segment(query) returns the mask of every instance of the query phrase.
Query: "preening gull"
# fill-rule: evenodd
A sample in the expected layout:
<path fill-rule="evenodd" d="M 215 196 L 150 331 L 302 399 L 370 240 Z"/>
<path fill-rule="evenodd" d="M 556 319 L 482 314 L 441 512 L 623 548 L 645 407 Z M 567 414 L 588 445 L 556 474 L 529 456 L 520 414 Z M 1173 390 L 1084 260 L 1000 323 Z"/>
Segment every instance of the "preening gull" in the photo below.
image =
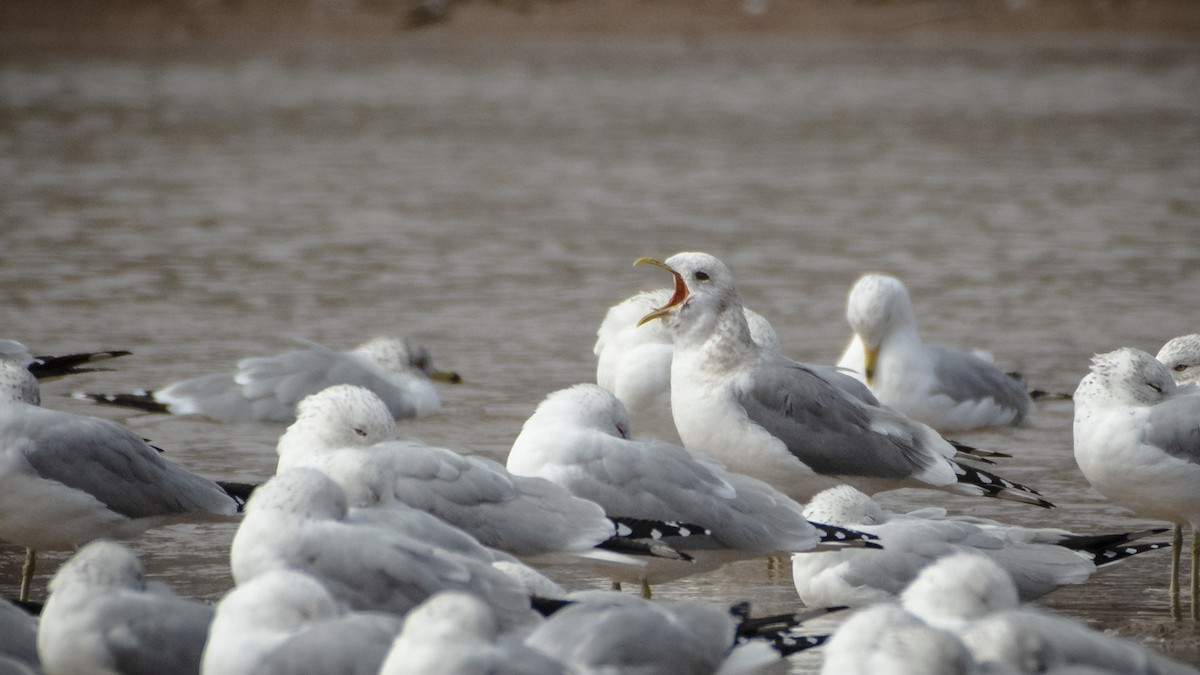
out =
<path fill-rule="evenodd" d="M 66 375 L 98 371 L 107 369 L 92 367 L 88 364 L 128 355 L 132 352 L 122 350 L 74 353 L 57 356 L 44 355 L 35 357 L 22 343 L 12 340 L 0 339 L 0 360 L 13 361 L 26 368 L 39 379 L 50 379 Z"/>
<path fill-rule="evenodd" d="M 382 398 L 395 419 L 405 419 L 437 412 L 440 402 L 432 381 L 461 382 L 457 374 L 436 369 L 426 348 L 410 338 L 381 337 L 370 340 L 352 350 L 336 351 L 314 342 L 304 341 L 308 348 L 285 352 L 274 356 L 246 358 L 238 362 L 236 372 L 207 375 L 177 382 L 160 389 L 129 394 L 75 393 L 77 398 L 160 413 L 201 415 L 222 422 L 289 423 L 294 420 L 296 404 L 305 397 L 334 384 L 354 384 L 370 389 Z"/>
<path fill-rule="evenodd" d="M 204 652 L 201 672 L 205 675 L 290 675 L 332 673 L 351 675 L 372 675 L 378 671 L 393 639 L 400 631 L 404 619 L 391 614 L 375 611 L 348 611 L 320 581 L 309 575 L 289 569 L 277 569 L 262 574 L 232 589 L 218 604 Z"/>
<path fill-rule="evenodd" d="M 1016 587 L 1005 571 L 993 561 L 983 556 L 964 553 L 944 558 L 926 568 L 900 596 L 903 607 L 929 624 L 953 633 L 963 640 L 984 672 L 1008 672 L 1029 673 L 1058 672 L 1058 668 L 1085 667 L 1093 672 L 1131 675 L 1195 675 L 1197 671 L 1133 642 L 1098 632 L 1077 621 L 1032 607 L 1019 607 Z"/>
<path fill-rule="evenodd" d="M 610 516 L 682 522 L 698 525 L 710 532 L 665 541 L 673 549 L 690 554 L 696 561 L 682 571 L 679 563 L 652 561 L 637 580 L 647 585 L 706 570 L 728 561 L 774 553 L 811 550 L 822 540 L 822 533 L 804 517 L 803 506 L 762 481 L 728 471 L 716 461 L 670 443 L 631 436 L 631 422 L 624 405 L 610 392 L 595 384 L 581 384 L 549 394 L 525 423 L 508 456 L 507 465 L 513 473 L 542 477 L 562 486 L 575 495 L 601 505 Z M 839 529 L 830 536 L 846 544 L 853 534 Z"/>
<path fill-rule="evenodd" d="M 502 636 L 494 614 L 488 605 L 469 593 L 446 591 L 433 596 L 414 609 L 405 617 L 403 632 L 396 637 L 379 671 L 379 675 L 424 675 L 428 673 L 452 673 L 456 675 L 559 675 L 568 672 L 563 664 L 525 645 L 514 637 Z"/>
<path fill-rule="evenodd" d="M 661 317 L 673 335 L 675 349 L 672 367 L 672 411 L 684 446 L 712 453 L 731 470 L 765 480 L 801 502 L 829 486 L 847 481 L 869 492 L 900 487 L 930 487 L 1050 506 L 1035 491 L 981 470 L 954 462 L 955 448 L 932 429 L 834 384 L 822 373 L 751 341 L 740 298 L 729 269 L 713 256 L 702 253 L 680 253 L 664 262 L 644 258 L 639 260 L 666 268 L 675 278 L 675 290 L 667 304 L 643 317 L 642 324 Z"/>
<path fill-rule="evenodd" d="M 206 604 L 176 596 L 170 590 L 147 581 L 141 563 L 129 549 L 119 543 L 98 539 L 85 545 L 57 571 L 50 583 L 50 596 L 42 611 L 38 633 L 38 649 L 44 671 L 58 675 L 108 673 L 120 673 L 124 675 L 199 674 L 201 658 L 214 609 Z"/>
<path fill-rule="evenodd" d="M 353 609 L 386 611 L 402 615 L 440 590 L 462 590 L 474 593 L 489 603 L 505 629 L 533 619 L 529 596 L 519 583 L 492 566 L 493 558 L 474 557 L 418 539 L 392 525 L 369 518 L 360 520 L 348 508 L 344 491 L 337 483 L 316 469 L 297 467 L 279 473 L 257 489 L 246 505 L 246 514 L 232 541 L 230 556 L 233 579 L 239 585 L 274 569 L 293 569 L 315 576 L 341 601 Z"/>
<path fill-rule="evenodd" d="M 639 434 L 670 442 L 680 442 L 672 415 L 670 401 L 671 360 L 674 348 L 670 333 L 662 324 L 637 325 L 640 318 L 668 301 L 671 292 L 666 289 L 656 289 L 638 293 L 610 308 L 598 329 L 594 352 L 597 358 L 596 382 L 616 395 L 625 406 Z M 746 316 L 752 339 L 765 348 L 779 350 L 779 339 L 766 318 L 746 308 Z"/>
<path fill-rule="evenodd" d="M 1133 540 L 1165 530 L 1154 530 L 1106 535 L 1078 535 L 1059 529 L 1018 527 L 972 517 L 948 516 L 943 508 L 927 508 L 901 514 L 885 511 L 876 501 L 847 484 L 827 489 L 810 500 L 804 511 L 808 518 L 877 535 L 881 548 L 798 553 L 793 556 L 793 581 L 802 600 L 809 606 L 859 606 L 892 599 L 926 566 L 943 557 L 968 550 L 992 558 L 1013 576 L 1023 600 L 1033 600 L 1065 584 L 1085 582 L 1100 566 L 1114 563 L 1141 552 L 1163 548 L 1165 544 L 1129 544 Z"/>
<path fill-rule="evenodd" d="M 897 278 L 879 274 L 866 274 L 856 282 L 849 294 L 846 317 L 856 335 L 838 364 L 860 374 L 881 402 L 916 420 L 943 431 L 971 429 L 976 427 L 1016 425 L 1023 422 L 1031 411 L 1032 401 L 1022 382 L 1003 372 L 977 354 L 946 347 L 925 344 L 920 337 L 915 314 L 907 289 Z"/>
<path fill-rule="evenodd" d="M 66 550 L 100 537 L 129 537 L 153 527 L 180 520 L 236 515 L 240 502 L 221 486 L 165 458 L 132 431 L 112 421 L 41 408 L 38 383 L 27 369 L 12 362 L 0 362 L 0 538 L 27 548 L 27 556 L 21 584 L 21 599 L 27 599 L 37 550 Z"/>
<path fill-rule="evenodd" d="M 465 456 L 412 439 L 398 438 L 394 423 L 381 400 L 372 391 L 349 385 L 336 385 L 304 399 L 298 407 L 297 421 L 286 430 L 277 444 L 279 472 L 296 466 L 314 467 L 335 480 L 346 493 L 350 506 L 384 508 L 397 504 L 427 512 L 471 534 L 483 544 L 520 556 L 588 555 L 612 561 L 618 558 L 607 551 L 594 550 L 617 536 L 617 527 L 597 504 L 571 495 L 567 490 L 542 478 L 514 475 L 503 466 L 487 458 Z"/>
<path fill-rule="evenodd" d="M 1197 581 L 1198 547 L 1196 532 L 1200 525 L 1200 395 L 1180 390 L 1167 366 L 1140 350 L 1124 348 L 1093 357 L 1090 373 L 1083 377 L 1075 393 L 1074 455 L 1079 468 L 1093 487 L 1107 498 L 1145 517 L 1167 520 L 1178 525 L 1188 524 L 1192 531 L 1191 618 L 1200 618 Z M 1173 549 L 1170 588 L 1173 617 L 1180 614 L 1178 594 L 1178 564 L 1182 545 L 1181 528 L 1177 528 Z"/>

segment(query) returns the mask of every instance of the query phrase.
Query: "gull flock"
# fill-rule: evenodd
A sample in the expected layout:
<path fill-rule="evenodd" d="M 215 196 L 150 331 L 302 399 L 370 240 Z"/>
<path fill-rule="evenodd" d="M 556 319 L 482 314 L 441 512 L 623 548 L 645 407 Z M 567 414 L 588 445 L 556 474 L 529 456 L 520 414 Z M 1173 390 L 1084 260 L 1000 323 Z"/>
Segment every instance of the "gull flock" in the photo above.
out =
<path fill-rule="evenodd" d="M 1052 496 L 1003 477 L 1003 455 L 947 440 L 941 433 L 1024 423 L 1035 405 L 1023 382 L 999 370 L 986 355 L 922 343 L 908 290 L 894 277 L 867 273 L 850 290 L 846 316 L 854 335 L 837 366 L 800 363 L 786 356 L 768 319 L 743 306 L 732 271 L 712 254 L 690 252 L 639 261 L 670 272 L 671 287 L 644 291 L 611 307 L 596 333 L 596 380 L 549 393 L 524 424 L 503 464 L 427 444 L 406 434 L 397 421 L 434 412 L 441 406 L 433 382 L 461 382 L 412 339 L 378 338 L 346 352 L 311 343 L 281 355 L 245 358 L 233 370 L 130 393 L 77 393 L 80 399 L 153 413 L 281 425 L 276 473 L 251 486 L 197 475 L 121 424 L 43 407 L 37 380 L 89 370 L 128 351 L 36 356 L 18 342 L 0 339 L 0 539 L 26 548 L 19 597 L 0 601 L 0 673 L 281 673 L 743 673 L 772 668 L 793 654 L 817 647 L 824 673 L 1196 673 L 1195 668 L 1026 603 L 1143 552 L 1171 547 L 1170 607 L 1180 621 L 1179 571 L 1185 526 L 1192 531 L 1190 607 L 1193 622 L 1198 612 L 1196 532 L 1200 518 L 1200 334 L 1169 340 L 1156 357 L 1127 347 L 1096 356 L 1074 395 L 1074 454 L 1083 476 L 1111 502 L 1174 527 L 1171 544 L 1149 540 L 1165 529 L 1090 533 L 1022 527 L 946 511 L 935 503 L 902 514 L 888 511 L 870 495 L 910 487 L 1009 501 L 1014 509 L 1053 507 Z M 233 588 L 214 606 L 179 596 L 150 578 L 123 540 L 168 523 L 201 520 L 237 522 L 229 557 Z M 768 617 L 754 613 L 754 597 L 732 606 L 655 597 L 652 587 L 740 560 L 791 556 L 796 611 Z M 581 566 L 612 581 L 613 589 L 568 589 L 547 574 L 549 563 Z M 42 591 L 32 584 L 38 550 L 75 550 Z M 816 616 L 839 620 L 831 636 L 804 625 Z"/>

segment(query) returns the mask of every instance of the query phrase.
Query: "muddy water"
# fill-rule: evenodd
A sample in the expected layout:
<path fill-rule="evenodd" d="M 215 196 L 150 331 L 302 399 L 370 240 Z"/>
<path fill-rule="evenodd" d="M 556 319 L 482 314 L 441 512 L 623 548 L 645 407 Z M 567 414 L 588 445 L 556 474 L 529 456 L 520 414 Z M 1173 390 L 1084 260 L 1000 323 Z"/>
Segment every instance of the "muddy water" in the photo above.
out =
<path fill-rule="evenodd" d="M 452 48 L 431 44 L 297 53 L 190 54 L 171 57 L 8 55 L 0 61 L 0 331 L 47 353 L 108 347 L 135 351 L 112 371 L 44 385 L 44 405 L 124 421 L 194 470 L 229 479 L 260 480 L 272 473 L 278 428 L 126 414 L 89 407 L 66 396 L 73 389 L 125 390 L 229 368 L 240 357 L 288 349 L 299 336 L 346 349 L 375 334 L 416 334 L 467 383 L 441 389 L 446 409 L 407 428 L 430 442 L 501 459 L 525 418 L 545 393 L 593 377 L 593 334 L 607 307 L 641 288 L 663 284 L 661 273 L 629 267 L 634 257 L 703 249 L 722 257 L 736 272 L 746 303 L 771 319 L 792 357 L 834 361 L 849 334 L 841 315 L 845 292 L 863 270 L 887 270 L 908 282 L 927 340 L 986 349 L 1044 389 L 1071 391 L 1095 352 L 1131 345 L 1153 352 L 1169 337 L 1195 331 L 1200 265 L 1200 53 L 1185 43 L 1104 39 L 937 44 L 756 41 L 491 44 Z M 1093 532 L 1147 525 L 1090 491 L 1071 459 L 1070 403 L 1050 402 L 1027 428 L 966 434 L 963 440 L 1012 453 L 1000 472 L 1038 487 L 1062 507 L 1052 511 L 909 490 L 889 497 L 896 507 L 934 504 L 1023 524 L 1056 525 Z M 1043 604 L 1199 661 L 1195 628 L 1165 621 L 1166 554 L 1151 554 L 1045 598 Z M 151 532 L 135 543 L 150 571 L 186 595 L 215 600 L 230 587 L 226 555 L 233 525 L 190 525 Z M 796 605 L 789 572 L 754 561 L 658 588 L 659 596 L 751 601 L 766 612 Z M 0 591 L 11 595 L 21 553 L 0 548 Z M 581 571 L 554 567 L 550 572 L 573 589 L 604 585 Z M 40 584 L 63 557 L 47 555 Z M 819 662 L 812 656 L 790 664 L 803 673 Z"/>

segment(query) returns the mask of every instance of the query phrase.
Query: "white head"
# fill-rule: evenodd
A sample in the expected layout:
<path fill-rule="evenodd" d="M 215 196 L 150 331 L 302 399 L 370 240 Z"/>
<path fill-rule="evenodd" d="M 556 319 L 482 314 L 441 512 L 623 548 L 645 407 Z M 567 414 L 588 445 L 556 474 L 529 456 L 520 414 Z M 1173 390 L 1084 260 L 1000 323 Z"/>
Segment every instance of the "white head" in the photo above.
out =
<path fill-rule="evenodd" d="M 631 431 L 631 421 L 626 408 L 615 395 L 598 385 L 587 383 L 582 383 L 551 393 L 540 403 L 532 416 L 526 421 L 525 426 L 533 427 L 539 425 L 549 426 L 566 425 L 597 431 L 620 438 L 629 438 Z"/>
<path fill-rule="evenodd" d="M 1094 356 L 1091 365 L 1091 372 L 1082 381 L 1076 393 L 1077 400 L 1090 401 L 1101 397 L 1111 403 L 1130 406 L 1151 406 L 1173 395 L 1177 387 L 1170 370 L 1163 363 L 1146 353 L 1133 348 L 1122 348 L 1111 352 Z"/>
<path fill-rule="evenodd" d="M 495 637 L 499 629 L 497 619 L 489 606 L 475 595 L 460 591 L 442 591 L 430 597 L 408 613 L 405 619 L 403 631 L 406 639 L 417 637 L 429 640 L 460 640 L 465 637 L 484 640 L 490 640 Z"/>
<path fill-rule="evenodd" d="M 354 351 L 380 364 L 388 370 L 399 373 L 417 373 L 435 380 L 453 383 L 461 382 L 461 377 L 456 373 L 437 369 L 428 350 L 413 338 L 378 337 L 359 345 Z"/>
<path fill-rule="evenodd" d="M 24 365 L 14 361 L 0 360 L 0 404 L 11 402 L 19 402 L 34 405 L 40 405 L 40 388 L 36 379 Z"/>
<path fill-rule="evenodd" d="M 145 589 L 146 584 L 143 566 L 131 550 L 122 544 L 109 540 L 99 539 L 91 542 L 80 548 L 78 552 L 59 569 L 49 583 L 49 588 L 52 594 L 74 585 L 140 590 Z"/>
<path fill-rule="evenodd" d="M 1169 341 L 1161 348 L 1156 357 L 1161 362 L 1170 370 L 1174 379 L 1177 384 L 1200 383 L 1200 334 L 1191 334 L 1174 338 Z"/>
<path fill-rule="evenodd" d="M 292 514 L 297 516 L 319 520 L 343 520 L 348 512 L 347 498 L 343 489 L 333 480 L 318 470 L 304 467 L 294 467 L 279 473 L 255 489 L 245 506 L 245 514 L 250 515 L 263 511 Z"/>
<path fill-rule="evenodd" d="M 974 661 L 965 645 L 953 635 L 930 626 L 903 609 L 893 604 L 877 604 L 857 612 L 842 624 L 824 648 L 825 658 L 821 675 L 861 672 L 916 673 L 936 673 L 950 675 L 974 673 Z"/>
<path fill-rule="evenodd" d="M 640 320 L 640 325 L 656 318 L 662 318 L 673 335 L 676 344 L 703 342 L 715 332 L 729 332 L 738 340 L 750 344 L 751 338 L 741 299 L 730 270 L 720 260 L 709 254 L 696 252 L 685 252 L 674 255 L 663 262 L 643 257 L 637 261 L 656 265 L 673 273 L 675 289 L 667 304 L 649 313 Z"/>
<path fill-rule="evenodd" d="M 940 559 L 923 569 L 901 594 L 901 603 L 906 609 L 933 626 L 952 629 L 1001 610 L 1019 607 L 1019 598 L 1015 584 L 1009 574 L 995 562 L 983 555 L 974 553 L 959 553 Z"/>
<path fill-rule="evenodd" d="M 846 316 L 848 323 L 864 344 L 865 353 L 865 376 L 869 385 L 873 379 L 876 356 L 884 340 L 895 331 L 904 330 L 916 333 L 916 319 L 909 294 L 903 283 L 894 277 L 872 273 L 863 275 L 853 286 L 848 296 Z"/>
<path fill-rule="evenodd" d="M 394 438 L 398 435 L 395 421 L 385 403 L 372 391 L 355 385 L 339 384 L 307 396 L 297 404 L 297 418 L 280 439 L 278 450 L 282 453 L 287 444 L 302 442 L 305 446 L 332 448 L 366 447 Z"/>
<path fill-rule="evenodd" d="M 852 527 L 856 525 L 877 525 L 888 521 L 886 513 L 874 499 L 850 485 L 839 485 L 827 489 L 813 496 L 806 505 L 804 511 L 805 518 L 813 522 L 844 527 Z"/>
<path fill-rule="evenodd" d="M 334 618 L 344 613 L 343 607 L 320 580 L 301 572 L 282 568 L 267 571 L 235 587 L 218 603 L 216 618 L 252 626 L 257 629 L 267 629 L 296 631 L 318 620 Z"/>

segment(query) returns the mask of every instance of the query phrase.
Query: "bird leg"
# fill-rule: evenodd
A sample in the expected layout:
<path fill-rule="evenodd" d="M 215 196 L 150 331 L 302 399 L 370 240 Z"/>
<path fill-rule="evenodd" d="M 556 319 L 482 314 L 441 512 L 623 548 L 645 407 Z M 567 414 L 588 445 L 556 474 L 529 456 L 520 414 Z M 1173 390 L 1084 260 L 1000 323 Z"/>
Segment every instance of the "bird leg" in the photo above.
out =
<path fill-rule="evenodd" d="M 36 563 L 36 554 L 35 550 L 27 547 L 25 560 L 22 569 L 22 574 L 19 595 L 19 600 L 23 602 L 29 600 L 29 591 L 32 585 Z"/>
<path fill-rule="evenodd" d="M 1178 523 L 1174 526 L 1172 543 L 1171 572 L 1169 589 L 1171 608 L 1171 615 L 1173 620 L 1177 621 L 1181 620 L 1181 614 L 1179 594 L 1179 572 L 1180 558 L 1182 546 L 1182 526 Z"/>
<path fill-rule="evenodd" d="M 618 592 L 622 590 L 622 586 L 620 581 L 613 580 L 610 587 L 612 591 L 618 591 Z"/>
<path fill-rule="evenodd" d="M 652 598 L 651 590 L 650 586 L 646 579 L 641 580 L 641 597 L 648 600 Z"/>
<path fill-rule="evenodd" d="M 1191 619 L 1195 621 L 1200 618 L 1200 607 L 1198 607 L 1198 595 L 1200 595 L 1200 587 L 1198 583 L 1197 575 L 1200 570 L 1200 561 L 1197 557 L 1200 552 L 1200 541 L 1197 537 L 1197 532 L 1193 527 L 1192 534 L 1190 581 L 1190 607 Z"/>

